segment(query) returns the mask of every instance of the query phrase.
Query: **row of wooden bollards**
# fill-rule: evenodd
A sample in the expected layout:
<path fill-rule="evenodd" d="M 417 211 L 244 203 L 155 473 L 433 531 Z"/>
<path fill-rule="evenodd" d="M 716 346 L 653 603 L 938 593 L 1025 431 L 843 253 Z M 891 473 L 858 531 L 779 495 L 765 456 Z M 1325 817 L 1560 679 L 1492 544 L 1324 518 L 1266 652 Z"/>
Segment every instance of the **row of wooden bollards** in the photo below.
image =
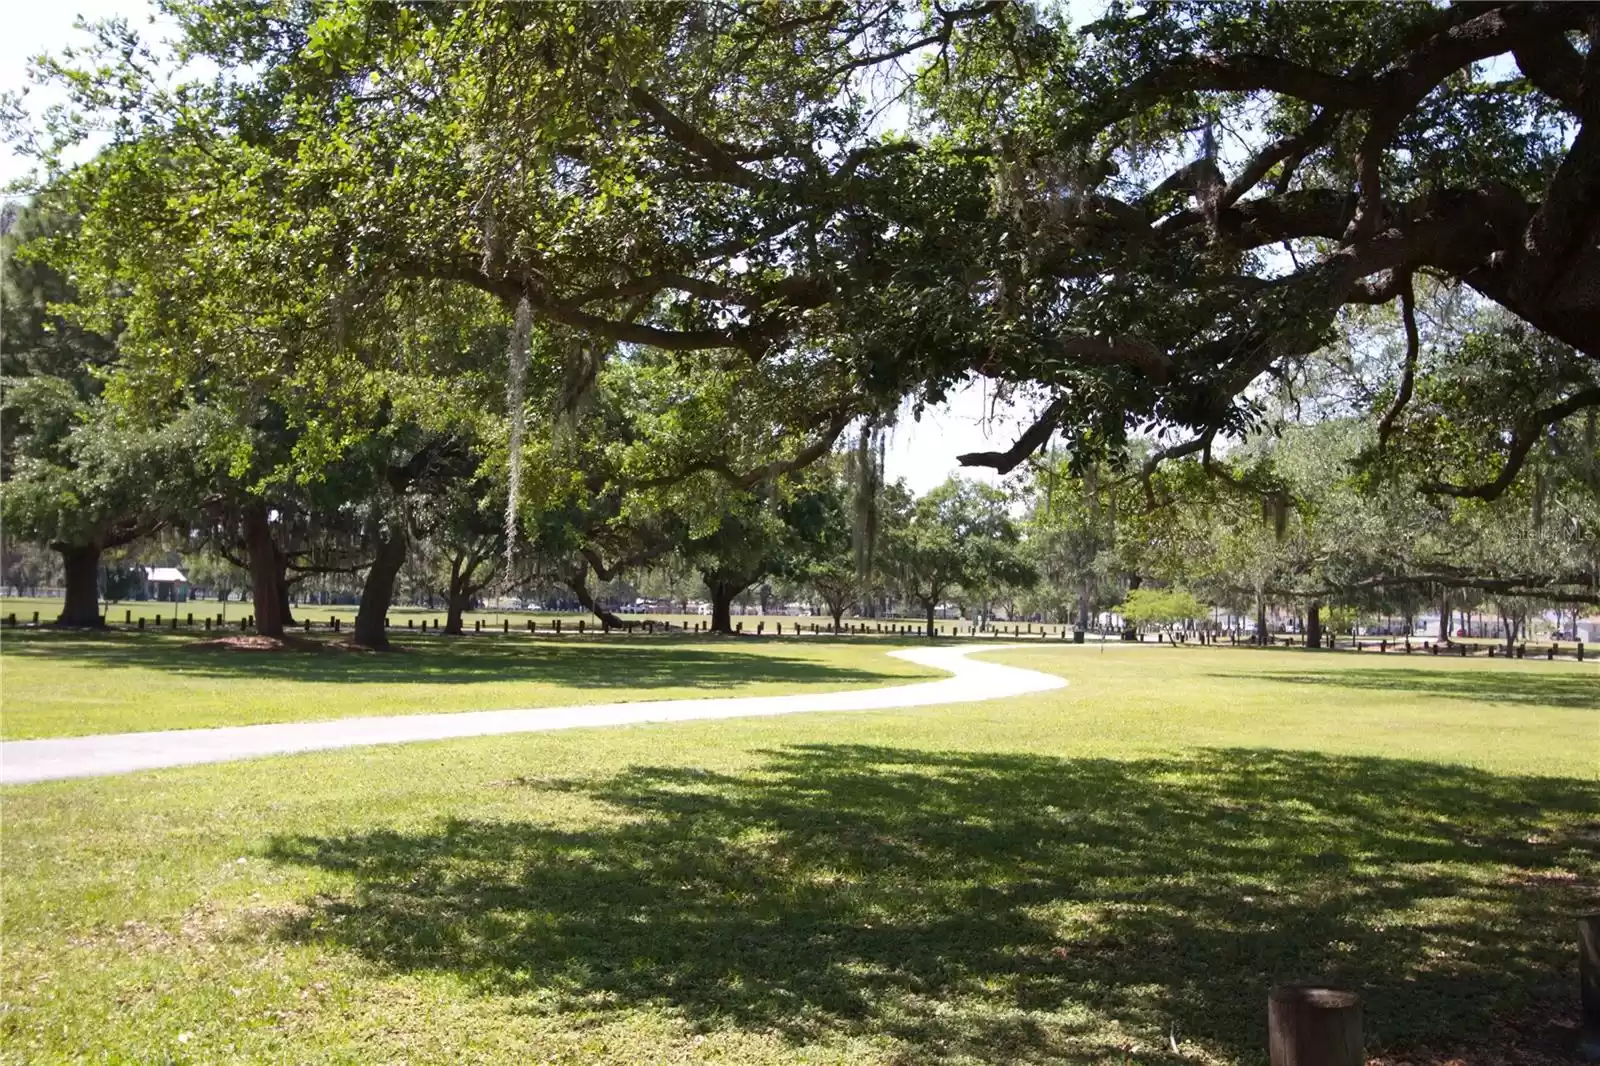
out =
<path fill-rule="evenodd" d="M 1309 985 L 1284 985 L 1271 990 L 1267 1011 L 1270 1066 L 1364 1066 L 1365 1056 L 1361 1001 L 1357 992 L 1333 987 Z M 1578 1062 L 1600 1062 L 1600 913 L 1578 919 L 1580 1026 L 1576 1051 Z"/>
<path fill-rule="evenodd" d="M 1423 641 L 1420 650 L 1434 656 L 1455 653 L 1462 658 L 1475 653 L 1476 649 L 1467 643 Z M 1504 658 L 1526 659 L 1528 655 L 1528 646 L 1525 641 L 1512 648 L 1506 649 L 1494 644 L 1487 645 L 1487 658 L 1495 658 L 1497 651 L 1502 651 Z M 1356 641 L 1354 647 L 1357 652 L 1375 650 L 1381 653 L 1389 653 L 1391 641 L 1381 640 L 1375 643 Z M 1408 639 L 1393 642 L 1394 650 L 1409 655 L 1414 651 L 1412 642 Z M 1561 649 L 1553 641 L 1544 652 L 1546 660 L 1554 660 Z M 1578 641 L 1574 647 L 1577 662 L 1585 662 L 1585 644 Z M 1539 649 L 1535 647 L 1535 658 Z"/>

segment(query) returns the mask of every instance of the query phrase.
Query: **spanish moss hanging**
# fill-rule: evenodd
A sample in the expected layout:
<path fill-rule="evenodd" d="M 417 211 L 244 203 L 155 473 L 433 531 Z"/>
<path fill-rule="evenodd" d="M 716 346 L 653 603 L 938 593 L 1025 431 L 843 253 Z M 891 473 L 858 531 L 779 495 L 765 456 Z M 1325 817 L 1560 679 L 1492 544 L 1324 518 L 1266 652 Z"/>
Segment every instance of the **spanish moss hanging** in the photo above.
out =
<path fill-rule="evenodd" d="M 510 422 L 508 446 L 508 494 L 505 518 L 506 560 L 508 573 L 514 556 L 517 537 L 523 445 L 526 426 L 524 390 L 530 355 L 531 329 L 531 308 L 525 294 L 517 304 L 508 353 L 507 403 Z"/>

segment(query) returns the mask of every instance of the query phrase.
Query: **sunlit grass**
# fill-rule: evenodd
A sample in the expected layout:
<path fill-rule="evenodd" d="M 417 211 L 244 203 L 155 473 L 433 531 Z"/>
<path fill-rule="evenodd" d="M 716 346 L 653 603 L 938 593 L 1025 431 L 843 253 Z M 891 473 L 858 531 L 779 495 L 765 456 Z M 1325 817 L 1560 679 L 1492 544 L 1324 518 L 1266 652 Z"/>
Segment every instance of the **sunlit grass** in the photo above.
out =
<path fill-rule="evenodd" d="M 939 673 L 883 654 L 890 647 L 811 638 L 778 640 L 593 637 L 534 638 L 496 634 L 453 638 L 410 636 L 395 651 L 381 654 L 346 650 L 336 641 L 324 640 L 322 651 L 259 652 L 202 646 L 194 637 L 131 633 L 86 634 L 23 630 L 0 640 L 0 732 L 6 739 L 352 717 L 735 695 L 767 695 L 902 683 Z"/>

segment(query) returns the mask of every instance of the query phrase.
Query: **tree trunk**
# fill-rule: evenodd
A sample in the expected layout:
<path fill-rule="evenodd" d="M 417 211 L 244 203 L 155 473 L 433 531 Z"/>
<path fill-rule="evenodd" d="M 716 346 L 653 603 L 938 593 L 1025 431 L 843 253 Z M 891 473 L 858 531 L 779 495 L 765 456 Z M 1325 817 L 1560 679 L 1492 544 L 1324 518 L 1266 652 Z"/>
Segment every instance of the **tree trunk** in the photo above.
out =
<path fill-rule="evenodd" d="M 575 595 L 582 606 L 600 620 L 606 626 L 614 628 L 622 628 L 626 627 L 626 622 L 613 612 L 600 606 L 594 596 L 589 592 L 586 582 L 578 582 L 573 589 Z"/>
<path fill-rule="evenodd" d="M 837 636 L 841 627 L 844 606 L 842 603 L 835 607 L 830 606 L 830 611 L 832 618 L 833 631 Z"/>
<path fill-rule="evenodd" d="M 1323 634 L 1320 612 L 1322 604 L 1314 600 L 1309 604 L 1304 631 L 1304 646 L 1309 649 L 1317 649 L 1321 647 Z"/>
<path fill-rule="evenodd" d="M 1256 617 L 1257 629 L 1255 642 L 1259 645 L 1265 647 L 1268 643 L 1269 639 L 1267 631 L 1267 616 L 1266 605 L 1264 597 L 1258 593 L 1256 601 Z"/>
<path fill-rule="evenodd" d="M 1439 605 L 1440 621 L 1440 629 L 1439 636 L 1441 640 L 1448 640 L 1451 634 L 1449 620 L 1450 611 L 1448 590 L 1441 593 Z"/>
<path fill-rule="evenodd" d="M 253 603 L 257 634 L 269 637 L 283 637 L 283 602 L 278 553 L 273 539 L 265 502 L 248 506 L 244 513 L 244 532 L 250 570 Z"/>
<path fill-rule="evenodd" d="M 458 555 L 452 561 L 451 574 L 446 592 L 447 618 L 443 635 L 459 636 L 462 632 L 463 615 L 467 606 L 470 571 L 466 574 L 462 574 L 463 558 Z"/>
<path fill-rule="evenodd" d="M 390 647 L 387 638 L 387 615 L 392 602 L 395 583 L 407 554 L 407 539 L 403 529 L 392 530 L 389 539 L 379 541 L 377 554 L 364 583 L 353 633 L 353 644 L 386 651 Z"/>
<path fill-rule="evenodd" d="M 931 599 L 926 602 L 926 636 L 931 639 L 935 637 L 935 608 L 934 601 Z"/>
<path fill-rule="evenodd" d="M 101 549 L 97 543 L 88 545 L 57 546 L 56 550 L 62 555 L 65 574 L 65 593 L 62 610 L 54 624 L 65 627 L 98 627 L 102 625 L 99 609 L 98 583 Z"/>
<path fill-rule="evenodd" d="M 734 634 L 731 619 L 731 604 L 738 591 L 726 583 L 718 582 L 708 582 L 708 588 L 711 593 L 713 606 L 711 624 L 711 631 L 730 635 Z"/>
<path fill-rule="evenodd" d="M 1515 614 L 1508 615 L 1502 611 L 1501 616 L 1503 633 L 1505 638 L 1506 653 L 1507 659 L 1513 656 L 1517 637 L 1520 628 L 1519 621 Z"/>
<path fill-rule="evenodd" d="M 1087 631 L 1089 620 L 1089 602 L 1090 596 L 1088 579 L 1084 578 L 1080 583 L 1078 593 L 1076 629 L 1080 631 Z"/>
<path fill-rule="evenodd" d="M 296 624 L 292 614 L 290 602 L 290 584 L 287 579 L 287 561 L 280 551 L 278 557 L 278 580 L 280 607 L 280 616 L 282 623 L 285 627 L 292 627 Z"/>

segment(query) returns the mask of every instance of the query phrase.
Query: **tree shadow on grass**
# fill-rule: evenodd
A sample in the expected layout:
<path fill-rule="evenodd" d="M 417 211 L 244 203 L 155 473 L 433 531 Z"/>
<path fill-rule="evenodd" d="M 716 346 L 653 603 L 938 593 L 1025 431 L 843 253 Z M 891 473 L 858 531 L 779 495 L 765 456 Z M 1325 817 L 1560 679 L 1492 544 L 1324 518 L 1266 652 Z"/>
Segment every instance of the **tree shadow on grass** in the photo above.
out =
<path fill-rule="evenodd" d="M 1600 710 L 1600 678 L 1572 672 L 1541 674 L 1517 671 L 1399 668 L 1357 668 L 1301 672 L 1215 673 L 1208 676 L 1228 679 L 1336 687 L 1362 691 L 1381 691 L 1417 694 L 1426 697 Z"/>
<path fill-rule="evenodd" d="M 669 1009 L 701 1029 L 776 1030 L 799 1042 L 852 1034 L 889 1042 L 906 1061 L 1087 1062 L 1136 1043 L 1138 1062 L 1192 1061 L 1168 1052 L 1171 1035 L 1231 1061 L 1262 1062 L 1265 992 L 1277 981 L 1331 977 L 1364 990 L 1372 1047 L 1487 1041 L 1497 1013 L 1561 997 L 1571 979 L 1570 917 L 1584 906 L 1583 880 L 1595 872 L 1600 789 L 1579 780 L 1505 777 L 1435 764 L 1293 752 L 1226 750 L 1135 762 L 818 745 L 777 750 L 757 773 L 739 776 L 643 766 L 597 781 L 519 781 L 521 787 L 571 792 L 604 802 L 616 817 L 580 830 L 523 822 L 450 821 L 433 832 L 283 837 L 271 843 L 272 860 L 347 873 L 349 889 L 316 899 L 285 935 L 353 950 L 396 971 L 452 971 L 490 993 L 607 1017 L 638 1009 Z"/>
<path fill-rule="evenodd" d="M 391 653 L 354 653 L 341 650 L 266 652 L 197 647 L 191 638 L 124 634 L 30 633 L 6 636 L 5 654 L 115 667 L 146 667 L 176 676 L 288 680 L 305 682 L 463 684 L 490 682 L 548 683 L 579 689 L 642 689 L 687 686 L 711 690 L 730 689 L 754 683 L 863 684 L 917 680 L 903 672 L 848 667 L 810 659 L 662 637 L 646 642 L 619 637 L 530 640 L 518 635 L 487 634 L 456 638 L 402 636 L 400 649 Z"/>

